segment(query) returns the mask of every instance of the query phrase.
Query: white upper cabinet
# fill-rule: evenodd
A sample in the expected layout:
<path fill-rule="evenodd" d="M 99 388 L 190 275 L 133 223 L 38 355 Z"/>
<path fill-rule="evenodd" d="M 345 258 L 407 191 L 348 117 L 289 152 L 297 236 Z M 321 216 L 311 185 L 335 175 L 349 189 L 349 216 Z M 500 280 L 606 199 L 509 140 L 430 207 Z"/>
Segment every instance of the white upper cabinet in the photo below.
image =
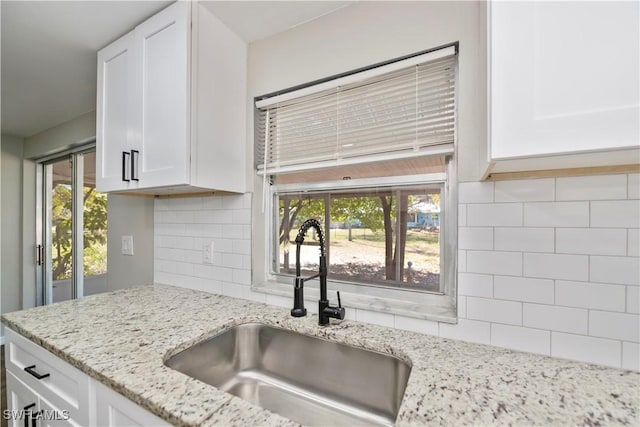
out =
<path fill-rule="evenodd" d="M 150 194 L 175 194 L 205 191 L 244 192 L 246 176 L 246 44 L 211 13 L 202 3 L 181 1 L 173 4 L 136 27 L 134 31 L 98 52 L 98 73 L 97 186 L 99 191 L 133 191 Z"/>
<path fill-rule="evenodd" d="M 135 100 L 132 90 L 134 67 L 133 55 L 134 35 L 132 31 L 98 53 L 98 78 L 97 87 L 99 101 L 97 105 L 97 178 L 100 191 L 111 191 L 132 188 L 130 177 L 131 155 L 130 151 L 137 142 L 133 137 L 134 114 L 133 105 Z"/>
<path fill-rule="evenodd" d="M 140 149 L 138 164 L 141 183 L 148 187 L 188 184 L 189 180 L 187 162 L 188 158 L 189 140 L 188 126 L 189 80 L 188 72 L 189 48 L 189 19 L 187 3 L 183 2 L 175 4 L 154 16 L 137 27 L 134 32 L 136 48 L 140 50 L 140 70 L 137 74 L 139 81 L 136 87 L 140 92 L 138 97 L 141 103 L 136 112 L 142 115 L 135 121 L 139 125 Z"/>
<path fill-rule="evenodd" d="M 640 91 L 639 85 L 640 11 L 638 2 L 501 2 L 490 3 L 488 18 L 489 46 L 489 65 L 490 161 L 636 149 L 639 145 Z M 634 158 L 621 152 L 617 163 L 634 163 Z M 598 165 L 598 155 L 591 155 L 582 166 Z M 572 167 L 572 158 L 567 158 L 557 166 Z M 600 158 L 616 162 L 614 154 Z"/>

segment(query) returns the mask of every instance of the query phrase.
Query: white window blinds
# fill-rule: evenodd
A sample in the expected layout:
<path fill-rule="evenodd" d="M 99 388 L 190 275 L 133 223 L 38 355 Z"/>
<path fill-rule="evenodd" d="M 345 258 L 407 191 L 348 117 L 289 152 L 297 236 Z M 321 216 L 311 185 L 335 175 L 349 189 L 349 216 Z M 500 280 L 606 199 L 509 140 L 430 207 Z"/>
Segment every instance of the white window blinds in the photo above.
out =
<path fill-rule="evenodd" d="M 456 52 L 453 46 L 447 48 L 312 86 L 257 102 L 255 159 L 257 168 L 263 173 L 271 174 L 426 155 L 452 153 L 455 139 L 455 98 Z"/>

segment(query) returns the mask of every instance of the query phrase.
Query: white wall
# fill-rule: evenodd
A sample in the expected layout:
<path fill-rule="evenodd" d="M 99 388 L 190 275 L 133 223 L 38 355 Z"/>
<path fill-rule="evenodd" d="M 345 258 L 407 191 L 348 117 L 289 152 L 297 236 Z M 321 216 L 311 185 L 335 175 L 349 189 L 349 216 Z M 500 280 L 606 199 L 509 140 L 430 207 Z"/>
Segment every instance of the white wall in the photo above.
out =
<path fill-rule="evenodd" d="M 0 191 L 1 197 L 1 251 L 2 255 L 0 267 L 0 297 L 2 313 L 19 310 L 22 304 L 21 285 L 22 271 L 20 267 L 22 244 L 20 229 L 22 222 L 22 196 L 21 192 L 22 172 L 22 148 L 23 142 L 22 138 L 2 134 L 1 139 Z"/>
<path fill-rule="evenodd" d="M 110 291 L 153 282 L 154 236 L 154 202 L 153 198 L 110 194 L 108 198 L 107 227 L 107 290 Z M 121 235 L 132 235 L 134 242 L 134 256 L 122 255 Z"/>

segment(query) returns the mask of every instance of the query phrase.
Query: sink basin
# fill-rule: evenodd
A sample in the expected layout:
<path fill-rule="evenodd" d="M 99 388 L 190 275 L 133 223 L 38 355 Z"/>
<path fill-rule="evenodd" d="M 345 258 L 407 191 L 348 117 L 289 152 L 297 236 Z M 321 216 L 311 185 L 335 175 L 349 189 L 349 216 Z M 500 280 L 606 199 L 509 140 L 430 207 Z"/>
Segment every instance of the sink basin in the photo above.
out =
<path fill-rule="evenodd" d="M 231 328 L 205 341 L 195 345 L 169 358 L 165 363 L 169 367 L 304 425 L 394 425 L 411 369 L 407 363 L 396 357 L 269 326 L 250 322 Z"/>

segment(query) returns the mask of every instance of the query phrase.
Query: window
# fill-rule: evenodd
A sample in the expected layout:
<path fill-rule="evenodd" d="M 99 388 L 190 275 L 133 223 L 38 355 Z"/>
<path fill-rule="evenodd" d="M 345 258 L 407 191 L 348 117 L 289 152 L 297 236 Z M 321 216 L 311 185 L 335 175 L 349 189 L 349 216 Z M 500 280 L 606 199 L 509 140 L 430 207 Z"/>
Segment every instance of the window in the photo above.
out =
<path fill-rule="evenodd" d="M 37 239 L 38 249 L 36 274 L 41 285 L 38 291 L 39 300 L 46 304 L 62 301 L 107 291 L 107 194 L 95 191 L 95 148 L 91 145 L 80 147 L 38 162 L 38 209 L 41 219 Z"/>
<path fill-rule="evenodd" d="M 295 237 L 302 222 L 310 217 L 319 220 L 325 231 L 325 244 L 332 288 L 366 294 L 366 289 L 379 289 L 368 293 L 412 302 L 419 293 L 438 296 L 455 310 L 456 229 L 455 184 L 455 105 L 456 45 L 419 54 L 298 89 L 257 99 L 255 160 L 257 170 L 264 180 L 263 206 L 267 212 L 267 278 L 288 283 L 295 272 Z M 318 270 L 318 239 L 310 230 L 299 254 L 304 275 Z"/>

